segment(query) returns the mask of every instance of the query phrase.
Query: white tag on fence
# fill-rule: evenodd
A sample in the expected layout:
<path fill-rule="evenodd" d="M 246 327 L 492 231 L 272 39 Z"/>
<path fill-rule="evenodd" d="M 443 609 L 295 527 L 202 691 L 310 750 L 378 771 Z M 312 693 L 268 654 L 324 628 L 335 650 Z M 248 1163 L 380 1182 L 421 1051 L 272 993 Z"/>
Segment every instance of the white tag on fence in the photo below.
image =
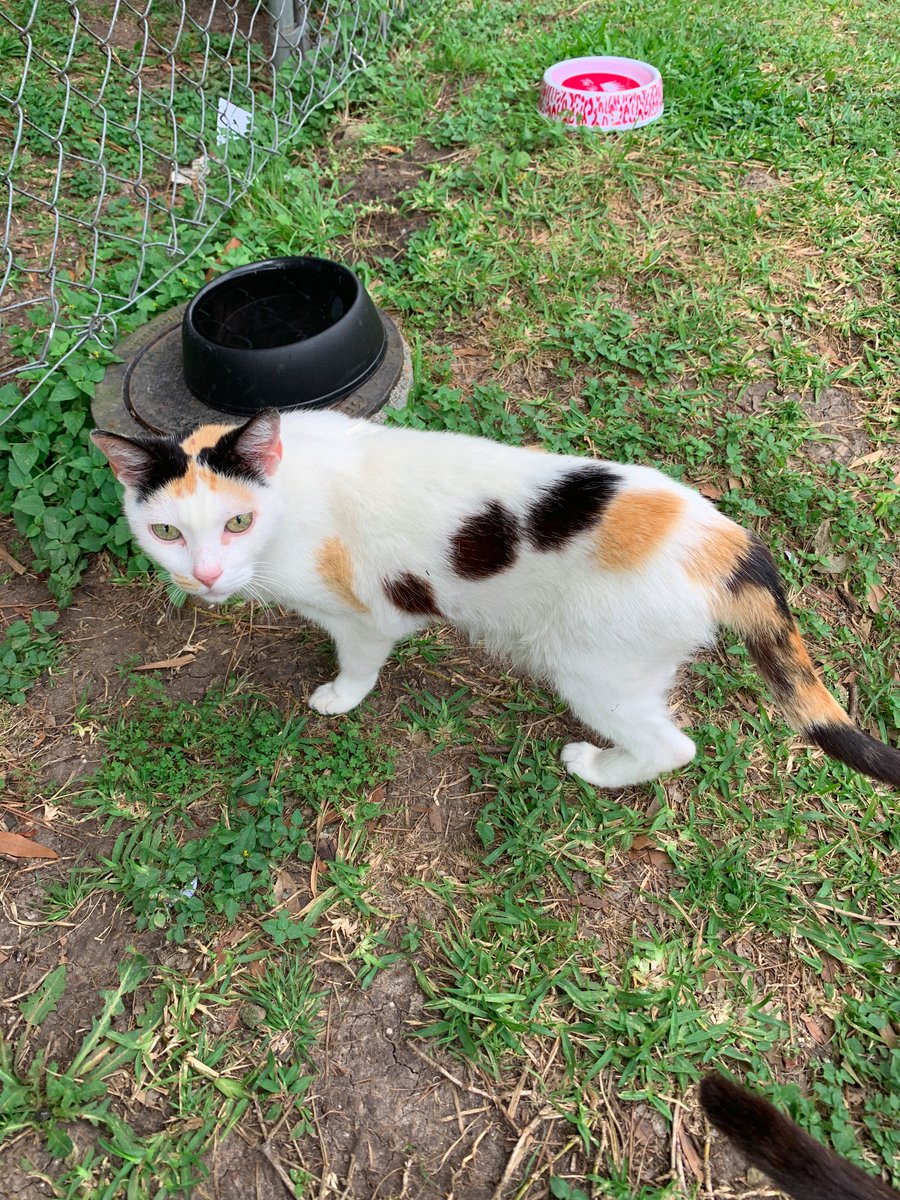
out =
<path fill-rule="evenodd" d="M 247 111 L 220 97 L 218 102 L 217 131 L 217 144 L 221 145 L 227 142 L 233 134 L 237 134 L 244 137 L 248 135 L 251 125 L 251 114 Z"/>

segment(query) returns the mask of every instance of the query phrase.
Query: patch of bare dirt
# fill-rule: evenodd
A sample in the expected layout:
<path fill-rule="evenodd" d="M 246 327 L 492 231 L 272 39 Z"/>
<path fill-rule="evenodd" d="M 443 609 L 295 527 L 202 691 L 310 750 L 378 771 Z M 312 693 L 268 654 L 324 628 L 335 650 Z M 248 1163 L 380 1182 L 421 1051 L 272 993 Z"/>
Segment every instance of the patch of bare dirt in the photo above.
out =
<path fill-rule="evenodd" d="M 322 1114 L 322 1150 L 329 1167 L 359 1198 L 395 1195 L 441 1198 L 451 1196 L 488 1200 L 502 1175 L 515 1139 L 515 1125 L 504 1117 L 498 1104 L 451 1082 L 409 1039 L 409 1022 L 422 1021 L 424 1001 L 407 966 L 398 965 L 378 975 L 369 991 L 345 991 L 336 981 L 326 1039 L 316 1055 L 320 1072 L 315 1091 L 317 1111 Z"/>
<path fill-rule="evenodd" d="M 431 217 L 427 211 L 411 208 L 409 202 L 410 193 L 420 181 L 427 177 L 430 165 L 459 157 L 460 151 L 449 152 L 437 148 L 422 137 L 409 150 L 387 144 L 368 152 L 357 174 L 349 174 L 341 179 L 341 186 L 352 199 L 364 206 L 352 238 L 337 240 L 336 245 L 345 252 L 353 253 L 360 247 L 365 247 L 365 257 L 371 261 L 383 258 L 396 259 L 403 253 L 413 233 L 429 224 Z M 358 124 L 350 120 L 336 139 L 337 144 L 352 142 L 359 134 Z"/>
<path fill-rule="evenodd" d="M 751 192 L 764 192 L 776 190 L 783 185 L 779 175 L 762 168 L 752 168 L 739 179 L 738 184 L 740 189 Z"/>
<path fill-rule="evenodd" d="M 826 440 L 807 442 L 804 450 L 814 462 L 823 463 L 835 460 L 847 465 L 871 452 L 871 445 L 865 431 L 865 404 L 860 396 L 848 388 L 835 387 L 823 389 L 818 395 L 807 394 L 799 399 L 810 422 Z"/>

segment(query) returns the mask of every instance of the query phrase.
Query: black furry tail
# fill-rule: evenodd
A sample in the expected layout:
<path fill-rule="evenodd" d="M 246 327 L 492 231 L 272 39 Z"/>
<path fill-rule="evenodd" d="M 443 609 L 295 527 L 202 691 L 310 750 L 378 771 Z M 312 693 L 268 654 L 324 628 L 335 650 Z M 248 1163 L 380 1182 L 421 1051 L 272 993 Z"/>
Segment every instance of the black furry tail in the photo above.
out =
<path fill-rule="evenodd" d="M 806 725 L 803 729 L 804 734 L 830 756 L 839 760 L 870 777 L 900 789 L 900 751 L 875 739 L 853 725 L 839 722 Z"/>
<path fill-rule="evenodd" d="M 727 1136 L 742 1152 L 752 1165 L 770 1177 L 776 1185 L 797 1200 L 900 1200 L 900 1192 L 862 1171 L 816 1141 L 764 1099 L 718 1074 L 710 1074 L 703 1079 L 700 1086 L 701 1103 L 711 1124 Z"/>

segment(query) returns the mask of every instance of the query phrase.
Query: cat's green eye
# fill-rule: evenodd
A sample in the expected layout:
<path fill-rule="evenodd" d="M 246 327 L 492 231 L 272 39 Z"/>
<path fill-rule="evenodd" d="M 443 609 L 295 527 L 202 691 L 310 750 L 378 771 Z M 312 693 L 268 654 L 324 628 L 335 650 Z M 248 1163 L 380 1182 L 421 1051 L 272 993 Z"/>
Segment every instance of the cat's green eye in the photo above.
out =
<path fill-rule="evenodd" d="M 174 541 L 179 540 L 182 536 L 181 531 L 175 526 L 165 523 L 161 523 L 151 525 L 152 532 L 160 539 L 164 541 Z"/>
<path fill-rule="evenodd" d="M 233 533 L 241 533 L 247 530 L 251 526 L 253 519 L 253 513 L 246 513 L 235 516 L 228 521 L 225 526 L 226 530 Z"/>

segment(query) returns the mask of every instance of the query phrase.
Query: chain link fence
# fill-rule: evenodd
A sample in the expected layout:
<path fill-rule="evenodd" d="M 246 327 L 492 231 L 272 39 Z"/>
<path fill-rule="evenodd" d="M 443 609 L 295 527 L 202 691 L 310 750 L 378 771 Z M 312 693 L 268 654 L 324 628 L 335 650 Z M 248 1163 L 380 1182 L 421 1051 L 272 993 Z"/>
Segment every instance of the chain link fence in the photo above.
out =
<path fill-rule="evenodd" d="M 111 346 L 116 341 L 116 318 L 196 252 L 271 156 L 295 135 L 310 115 L 338 91 L 387 33 L 404 0 L 129 0 L 0 0 L 0 381 L 25 373 L 27 399 L 60 361 L 91 337 Z"/>

